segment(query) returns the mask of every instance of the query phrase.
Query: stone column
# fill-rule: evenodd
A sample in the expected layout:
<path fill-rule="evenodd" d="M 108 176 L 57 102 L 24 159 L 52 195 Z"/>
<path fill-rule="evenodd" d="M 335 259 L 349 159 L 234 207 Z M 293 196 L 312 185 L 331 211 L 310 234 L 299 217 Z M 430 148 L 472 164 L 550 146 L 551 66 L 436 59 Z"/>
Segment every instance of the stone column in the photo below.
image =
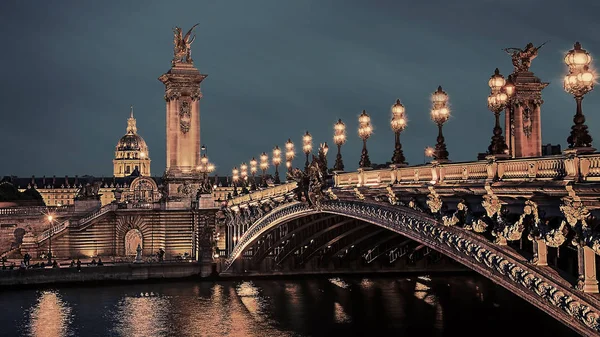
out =
<path fill-rule="evenodd" d="M 514 114 L 513 118 L 514 130 L 514 153 L 515 157 L 536 157 L 541 155 L 541 118 L 542 90 L 549 84 L 542 81 L 531 72 L 527 71 L 512 74 L 515 87 L 515 93 L 514 102 L 519 105 L 514 107 Z M 525 117 L 528 117 L 527 123 L 529 126 L 527 133 L 524 130 L 524 125 Z M 523 116 L 526 109 L 528 110 L 528 116 Z"/>
<path fill-rule="evenodd" d="M 519 106 L 514 108 L 514 118 L 513 122 L 515 127 L 514 130 L 514 145 L 513 143 L 514 151 L 514 155 L 516 158 L 523 157 L 522 143 L 527 139 L 524 133 L 522 125 L 523 125 L 523 106 Z"/>
<path fill-rule="evenodd" d="M 578 246 L 578 256 L 579 278 L 577 285 L 577 288 L 587 293 L 598 293 L 599 291 L 598 282 L 596 276 L 596 266 L 595 253 L 590 247 L 584 246 Z"/>
<path fill-rule="evenodd" d="M 547 257 L 548 249 L 546 244 L 544 240 L 538 239 L 533 241 L 533 250 L 535 255 L 534 258 L 534 264 L 540 266 L 546 266 L 548 265 L 547 261 Z"/>

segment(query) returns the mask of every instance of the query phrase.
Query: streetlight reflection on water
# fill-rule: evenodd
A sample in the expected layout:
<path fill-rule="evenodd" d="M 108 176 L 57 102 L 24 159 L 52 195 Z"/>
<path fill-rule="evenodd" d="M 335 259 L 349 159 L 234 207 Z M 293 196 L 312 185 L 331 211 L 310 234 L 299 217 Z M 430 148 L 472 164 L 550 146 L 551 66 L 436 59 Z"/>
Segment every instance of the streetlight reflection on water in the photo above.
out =
<path fill-rule="evenodd" d="M 62 300 L 58 293 L 51 291 L 45 291 L 40 293 L 37 303 L 30 311 L 30 316 L 28 329 L 31 336 L 57 337 L 70 335 L 69 330 L 69 326 L 71 322 L 71 313 L 72 309 Z"/>

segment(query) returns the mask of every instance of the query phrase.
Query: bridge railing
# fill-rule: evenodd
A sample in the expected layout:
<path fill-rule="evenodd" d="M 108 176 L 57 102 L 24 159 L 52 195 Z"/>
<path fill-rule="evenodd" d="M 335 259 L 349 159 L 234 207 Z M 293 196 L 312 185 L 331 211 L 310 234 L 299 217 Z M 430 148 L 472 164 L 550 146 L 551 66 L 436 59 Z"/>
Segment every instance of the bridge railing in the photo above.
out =
<path fill-rule="evenodd" d="M 570 157 L 562 155 L 498 160 L 484 160 L 472 162 L 444 163 L 433 163 L 417 166 L 371 170 L 359 170 L 355 172 L 342 173 L 335 176 L 335 187 L 364 186 L 374 186 L 395 183 L 449 183 L 493 180 L 516 181 L 542 181 L 553 180 L 600 181 L 600 154 L 590 154 Z"/>
<path fill-rule="evenodd" d="M 35 242 L 40 243 L 44 241 L 50 237 L 51 235 L 55 235 L 61 232 L 66 229 L 70 225 L 70 221 L 66 220 L 56 225 L 51 226 L 51 227 L 37 236 Z"/>
<path fill-rule="evenodd" d="M 283 184 L 261 190 L 255 191 L 251 193 L 244 195 L 238 196 L 232 199 L 228 200 L 228 205 L 231 206 L 237 205 L 254 201 L 259 201 L 264 199 L 282 196 L 286 194 L 295 189 L 297 185 L 296 182 L 288 182 Z"/>
<path fill-rule="evenodd" d="M 431 163 L 423 165 L 373 170 L 360 170 L 353 172 L 339 173 L 334 176 L 335 187 L 378 186 L 396 183 L 401 184 L 417 184 L 462 183 L 500 180 L 507 181 L 537 181 L 560 180 L 587 181 L 600 181 L 600 153 L 583 155 L 558 155 L 539 157 L 509 159 L 487 160 L 468 162 Z M 231 206 L 281 195 L 288 193 L 296 187 L 296 182 L 289 182 L 284 184 L 257 191 L 230 199 L 227 205 Z"/>
<path fill-rule="evenodd" d="M 89 215 L 78 220 L 74 225 L 75 226 L 81 226 L 99 217 L 108 212 L 117 210 L 118 206 L 115 204 L 111 203 L 104 206 L 95 212 L 90 214 Z"/>
<path fill-rule="evenodd" d="M 9 216 L 18 215 L 36 215 L 52 213 L 68 213 L 74 211 L 74 205 L 69 205 L 65 206 L 52 207 L 42 206 L 18 207 L 0 208 L 0 217 L 5 215 Z"/>

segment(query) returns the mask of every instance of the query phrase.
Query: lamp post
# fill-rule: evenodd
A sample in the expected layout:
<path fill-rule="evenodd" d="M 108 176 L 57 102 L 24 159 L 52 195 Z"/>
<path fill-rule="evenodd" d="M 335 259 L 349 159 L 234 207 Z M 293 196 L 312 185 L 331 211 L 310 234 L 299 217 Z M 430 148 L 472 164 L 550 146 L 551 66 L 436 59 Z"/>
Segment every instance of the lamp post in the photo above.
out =
<path fill-rule="evenodd" d="M 295 156 L 294 145 L 290 138 L 286 143 L 286 163 L 287 171 L 291 173 L 292 167 L 292 160 L 293 160 Z"/>
<path fill-rule="evenodd" d="M 582 49 L 580 43 L 576 42 L 573 49 L 566 54 L 564 61 L 569 68 L 569 72 L 564 79 L 564 90 L 574 96 L 577 106 L 575 115 L 573 119 L 574 125 L 572 126 L 570 135 L 567 139 L 570 149 L 574 149 L 577 153 L 594 152 L 595 150 L 592 146 L 592 138 L 589 134 L 587 125 L 585 123 L 585 117 L 582 111 L 582 100 L 587 93 L 593 90 L 595 77 L 593 73 L 588 69 L 592 59 L 591 55 L 586 50 Z"/>
<path fill-rule="evenodd" d="M 514 84 L 507 82 L 500 73 L 498 68 L 496 68 L 494 73 L 489 80 L 488 84 L 491 89 L 491 93 L 488 97 L 487 102 L 488 108 L 494 113 L 495 121 L 491 143 L 488 148 L 488 152 L 489 154 L 498 158 L 501 157 L 505 158 L 508 157 L 508 148 L 505 141 L 500 123 L 500 113 L 506 108 L 510 98 L 514 93 Z"/>
<path fill-rule="evenodd" d="M 427 160 L 426 159 L 427 157 L 432 158 L 435 152 L 435 149 L 432 147 L 426 147 L 424 151 L 424 162 L 425 164 Z"/>
<path fill-rule="evenodd" d="M 232 178 L 234 187 L 233 196 L 238 196 L 237 187 L 237 182 L 239 178 L 239 170 L 235 166 L 232 170 Z"/>
<path fill-rule="evenodd" d="M 371 169 L 371 163 L 368 154 L 367 145 L 367 140 L 372 133 L 372 128 L 369 116 L 364 109 L 359 117 L 359 128 L 358 130 L 359 136 L 363 141 L 363 147 L 360 161 L 359 162 L 359 167 L 363 169 Z"/>
<path fill-rule="evenodd" d="M 441 86 L 439 86 L 436 92 L 433 93 L 431 97 L 432 101 L 431 118 L 438 126 L 438 133 L 437 142 L 433 156 L 437 162 L 448 162 L 448 150 L 447 152 L 445 141 L 442 130 L 443 124 L 448 120 L 450 112 L 447 106 L 448 96 L 445 91 L 443 91 Z"/>
<path fill-rule="evenodd" d="M 281 162 L 281 151 L 277 145 L 273 150 L 272 162 L 275 167 L 275 172 L 274 183 L 276 184 L 280 184 L 281 182 L 279 176 L 279 174 L 278 167 Z"/>
<path fill-rule="evenodd" d="M 256 190 L 256 183 L 255 176 L 257 172 L 257 162 L 255 158 L 253 157 L 250 161 L 251 182 L 251 190 Z"/>
<path fill-rule="evenodd" d="M 306 157 L 305 168 L 305 172 L 307 172 L 308 174 L 309 160 L 309 154 L 311 153 L 312 149 L 312 137 L 308 131 L 307 130 L 305 134 L 303 137 L 303 152 L 305 153 Z"/>
<path fill-rule="evenodd" d="M 262 171 L 262 187 L 268 187 L 266 180 L 266 171 L 268 168 L 268 156 L 264 151 L 260 156 L 260 167 Z"/>
<path fill-rule="evenodd" d="M 334 171 L 343 172 L 344 168 L 341 152 L 341 147 L 346 141 L 345 125 L 340 118 L 334 126 L 334 142 L 337 146 L 337 154 L 335 163 L 334 167 Z"/>
<path fill-rule="evenodd" d="M 48 264 L 51 265 L 52 263 L 52 237 L 54 230 L 53 225 L 53 221 L 54 219 L 52 215 L 48 215 L 47 218 L 48 221 L 50 226 L 49 231 L 49 237 L 48 256 Z"/>
<path fill-rule="evenodd" d="M 391 127 L 395 134 L 395 148 L 392 159 L 392 163 L 394 167 L 402 166 L 406 165 L 400 141 L 400 133 L 406 128 L 407 122 L 405 115 L 405 109 L 398 98 L 395 103 L 391 109 L 392 112 Z"/>
<path fill-rule="evenodd" d="M 203 185 L 209 186 L 213 187 L 210 183 L 206 184 L 208 181 L 208 175 L 214 171 L 215 170 L 215 166 L 209 160 L 205 153 L 201 156 L 200 161 L 200 165 L 197 166 L 196 169 L 197 172 L 201 177 Z"/>
<path fill-rule="evenodd" d="M 244 161 L 240 166 L 240 174 L 242 182 L 242 193 L 248 193 L 247 187 L 248 179 L 248 167 L 246 163 Z"/>

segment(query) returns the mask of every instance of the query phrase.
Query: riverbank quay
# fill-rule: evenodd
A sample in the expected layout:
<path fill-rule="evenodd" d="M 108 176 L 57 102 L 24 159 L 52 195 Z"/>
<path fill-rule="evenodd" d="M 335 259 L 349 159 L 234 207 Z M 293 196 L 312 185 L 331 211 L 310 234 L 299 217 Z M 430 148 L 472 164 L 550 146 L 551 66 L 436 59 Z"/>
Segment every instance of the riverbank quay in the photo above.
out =
<path fill-rule="evenodd" d="M 96 266 L 68 267 L 54 268 L 48 267 L 44 268 L 0 270 L 0 290 L 47 285 L 56 285 L 90 283 L 115 283 L 136 282 L 152 280 L 198 278 L 205 275 L 207 265 L 195 262 L 170 262 L 166 263 L 133 263 Z"/>
<path fill-rule="evenodd" d="M 403 270 L 359 270 L 345 269 L 313 271 L 294 271 L 263 273 L 215 273 L 212 265 L 203 265 L 197 262 L 134 263 L 122 264 L 111 264 L 100 266 L 83 265 L 80 269 L 74 267 L 21 269 L 5 270 L 0 270 L 0 291 L 12 289 L 70 285 L 89 285 L 135 283 L 190 280 L 200 281 L 229 280 L 306 278 L 333 277 L 359 277 L 398 276 L 469 273 L 473 272 L 467 268 L 456 267 L 434 268 L 407 268 Z M 213 273 L 207 274 L 207 270 L 212 269 Z"/>

